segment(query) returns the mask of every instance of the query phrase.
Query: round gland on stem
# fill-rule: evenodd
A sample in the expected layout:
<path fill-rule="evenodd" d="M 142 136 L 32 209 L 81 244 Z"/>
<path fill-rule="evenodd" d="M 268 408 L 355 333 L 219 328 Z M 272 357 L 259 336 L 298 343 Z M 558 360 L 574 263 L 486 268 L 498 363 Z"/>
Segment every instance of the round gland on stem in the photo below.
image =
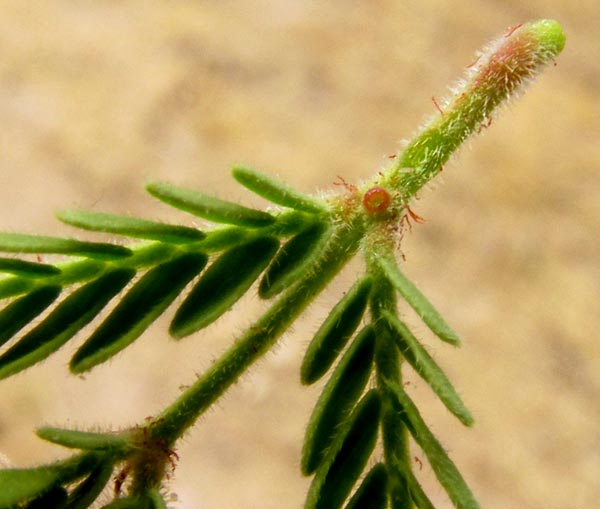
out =
<path fill-rule="evenodd" d="M 386 211 L 391 203 L 391 197 L 388 191 L 379 186 L 375 186 L 365 192 L 362 203 L 366 212 L 371 215 L 377 215 Z"/>

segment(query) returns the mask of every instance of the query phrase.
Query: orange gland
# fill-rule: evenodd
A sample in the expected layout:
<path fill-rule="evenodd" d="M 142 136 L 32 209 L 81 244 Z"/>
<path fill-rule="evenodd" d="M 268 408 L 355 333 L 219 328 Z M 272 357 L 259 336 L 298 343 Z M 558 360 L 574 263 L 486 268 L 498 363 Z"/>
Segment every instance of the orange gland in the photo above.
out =
<path fill-rule="evenodd" d="M 391 201 L 391 196 L 384 188 L 377 186 L 365 192 L 363 199 L 363 207 L 366 211 L 368 213 L 372 215 L 377 215 L 386 211 L 390 205 Z"/>

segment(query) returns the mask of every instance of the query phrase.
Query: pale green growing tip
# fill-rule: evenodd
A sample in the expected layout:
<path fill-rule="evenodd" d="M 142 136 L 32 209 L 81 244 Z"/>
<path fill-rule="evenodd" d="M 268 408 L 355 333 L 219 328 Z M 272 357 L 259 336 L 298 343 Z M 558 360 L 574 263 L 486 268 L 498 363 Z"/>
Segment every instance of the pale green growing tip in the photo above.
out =
<path fill-rule="evenodd" d="M 529 32 L 536 36 L 542 46 L 553 54 L 558 55 L 564 48 L 566 37 L 560 24 L 554 20 L 546 19 L 531 22 L 527 28 Z"/>

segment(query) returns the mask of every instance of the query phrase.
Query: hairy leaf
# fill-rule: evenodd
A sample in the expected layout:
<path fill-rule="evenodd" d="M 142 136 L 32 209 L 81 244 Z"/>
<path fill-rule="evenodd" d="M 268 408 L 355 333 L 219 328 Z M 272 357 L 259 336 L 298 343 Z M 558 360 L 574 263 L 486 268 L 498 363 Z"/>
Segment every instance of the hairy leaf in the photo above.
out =
<path fill-rule="evenodd" d="M 318 380 L 330 367 L 358 326 L 364 313 L 368 300 L 371 284 L 370 277 L 364 277 L 358 281 L 336 305 L 332 310 L 313 338 L 305 354 L 301 367 L 301 380 L 303 384 L 311 384 Z"/>
<path fill-rule="evenodd" d="M 106 304 L 124 287 L 135 274 L 134 270 L 116 269 L 83 286 L 75 291 L 64 300 L 38 325 L 0 356 L 0 379 L 5 378 L 26 368 L 44 359 L 57 350 L 95 317 Z"/>
<path fill-rule="evenodd" d="M 264 274 L 259 286 L 259 297 L 266 299 L 270 298 L 278 294 L 295 282 L 307 270 L 311 270 L 310 265 L 315 259 L 324 243 L 329 238 L 327 225 L 321 223 L 317 223 L 291 238 L 285 245 L 281 247 Z"/>
<path fill-rule="evenodd" d="M 61 286 L 43 286 L 18 299 L 13 301 L 0 311 L 0 345 L 4 344 L 10 338 L 29 323 L 55 301 L 61 291 Z"/>
<path fill-rule="evenodd" d="M 411 469 L 406 469 L 404 473 L 405 473 L 410 493 L 410 496 L 414 503 L 417 509 L 436 509 L 431 501 L 427 496 Z"/>
<path fill-rule="evenodd" d="M 381 408 L 380 398 L 376 390 L 371 390 L 361 399 L 353 413 L 346 429 L 346 433 L 338 439 L 328 455 L 328 460 L 320 466 L 316 473 L 308 493 L 304 509 L 337 509 L 341 507 L 364 468 L 368 459 L 372 452 L 376 441 Z"/>
<path fill-rule="evenodd" d="M 10 273 L 18 276 L 35 278 L 58 274 L 60 273 L 60 269 L 52 265 L 9 258 L 0 258 L 0 273 Z"/>
<path fill-rule="evenodd" d="M 473 418 L 454 388 L 443 372 L 404 323 L 387 310 L 383 310 L 382 314 L 392 331 L 392 335 L 404 357 L 421 377 L 426 381 L 451 413 L 455 415 L 462 423 L 468 426 L 473 425 Z"/>
<path fill-rule="evenodd" d="M 176 225 L 171 225 L 143 219 L 111 214 L 77 210 L 68 210 L 57 213 L 58 219 L 67 224 L 91 231 L 97 231 L 115 234 L 176 244 L 194 242 L 201 240 L 207 236 L 198 229 Z"/>
<path fill-rule="evenodd" d="M 239 166 L 235 166 L 232 170 L 233 177 L 242 185 L 258 195 L 278 205 L 311 213 L 318 213 L 327 211 L 326 204 L 322 201 L 308 195 L 303 194 L 274 179 L 255 170 Z"/>
<path fill-rule="evenodd" d="M 37 429 L 37 435 L 41 438 L 48 441 L 65 447 L 86 450 L 107 450 L 124 452 L 130 450 L 134 447 L 130 440 L 125 436 L 121 434 L 110 433 L 92 432 L 65 429 L 47 426 Z"/>
<path fill-rule="evenodd" d="M 48 492 L 55 486 L 68 483 L 84 476 L 93 470 L 101 462 L 101 456 L 95 453 L 84 453 L 63 461 L 44 466 L 27 469 L 0 469 L 0 509 L 9 509 L 17 504 L 29 501 Z"/>
<path fill-rule="evenodd" d="M 36 288 L 36 282 L 30 278 L 12 277 L 5 277 L 0 280 L 0 299 L 3 299 L 23 294 L 31 291 Z"/>
<path fill-rule="evenodd" d="M 57 284 L 66 285 L 76 283 L 93 279 L 102 274 L 107 269 L 107 263 L 97 260 L 86 259 L 82 260 L 72 261 L 60 265 L 61 271 L 60 275 L 52 279 L 51 283 L 57 282 Z M 128 264 L 134 257 L 132 256 L 127 258 L 127 261 L 123 260 L 119 260 L 119 264 Z M 43 282 L 48 283 L 48 281 Z"/>
<path fill-rule="evenodd" d="M 114 466 L 112 460 L 106 460 L 97 466 L 73 491 L 70 495 L 68 501 L 67 509 L 87 509 L 96 500 L 107 484 L 110 481 Z"/>
<path fill-rule="evenodd" d="M 450 459 L 446 452 L 424 422 L 416 407 L 400 385 L 391 381 L 385 381 L 396 398 L 401 416 L 411 434 L 426 455 L 432 468 L 440 483 L 444 488 L 457 509 L 479 509 L 479 505 L 455 465 Z"/>
<path fill-rule="evenodd" d="M 265 212 L 244 207 L 235 203 L 229 202 L 212 197 L 187 189 L 174 186 L 166 183 L 152 182 L 146 186 L 147 191 L 156 198 L 174 207 L 213 222 L 229 224 L 252 228 L 267 226 L 275 222 L 275 217 Z"/>
<path fill-rule="evenodd" d="M 415 286 L 412 282 L 408 280 L 400 270 L 392 256 L 381 256 L 377 260 L 382 269 L 393 285 L 406 301 L 417 313 L 429 328 L 442 340 L 451 344 L 458 346 L 460 341 L 455 332 L 449 327 L 435 308 Z"/>
<path fill-rule="evenodd" d="M 345 507 L 345 509 L 386 509 L 387 505 L 387 474 L 385 465 L 381 463 L 377 463 L 368 473 L 355 493 Z"/>
<path fill-rule="evenodd" d="M 375 336 L 372 326 L 367 326 L 360 332 L 338 364 L 324 389 L 316 404 L 307 427 L 302 453 L 301 466 L 303 475 L 308 475 L 315 471 L 321 463 L 325 454 L 338 432 L 342 429 L 341 424 L 346 421 L 351 412 L 354 405 L 363 391 L 371 372 L 375 343 Z"/>
<path fill-rule="evenodd" d="M 404 485 L 397 495 L 404 494 L 400 500 L 396 500 L 392 490 L 390 490 L 391 500 L 390 500 L 392 509 L 397 507 L 402 509 L 415 507 L 418 509 L 435 509 L 432 503 L 427 496 L 416 478 L 413 471 L 413 467 L 410 463 L 411 459 L 407 456 L 401 457 L 394 455 L 389 460 L 388 469 L 390 486 L 394 483 L 401 483 Z"/>
<path fill-rule="evenodd" d="M 38 497 L 26 505 L 24 509 L 64 509 L 67 507 L 68 493 L 66 489 L 61 486 L 55 486 L 46 493 Z"/>
<path fill-rule="evenodd" d="M 85 242 L 72 239 L 13 233 L 0 233 L 0 251 L 5 252 L 27 253 L 42 254 L 48 253 L 53 254 L 63 254 L 73 256 L 79 256 L 104 260 L 111 260 L 126 257 L 131 255 L 131 251 L 126 247 L 104 243 Z"/>
<path fill-rule="evenodd" d="M 72 358 L 70 366 L 72 372 L 79 373 L 86 371 L 110 358 L 137 339 L 150 324 L 163 313 L 184 288 L 204 267 L 207 261 L 207 256 L 203 254 L 186 254 L 149 270 L 126 294 L 119 303 L 79 349 Z"/>
<path fill-rule="evenodd" d="M 279 242 L 274 237 L 261 237 L 244 244 L 231 248 L 214 261 L 208 268 L 177 311 L 170 328 L 170 332 L 174 338 L 184 337 L 210 324 L 231 308 L 236 301 L 243 295 L 266 267 L 278 248 Z"/>

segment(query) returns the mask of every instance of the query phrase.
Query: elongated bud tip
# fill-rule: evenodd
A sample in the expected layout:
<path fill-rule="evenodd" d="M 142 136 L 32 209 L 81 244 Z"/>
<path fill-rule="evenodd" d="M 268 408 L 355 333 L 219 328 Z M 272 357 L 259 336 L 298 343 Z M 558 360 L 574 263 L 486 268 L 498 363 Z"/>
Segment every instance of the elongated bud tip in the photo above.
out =
<path fill-rule="evenodd" d="M 564 47 L 566 38 L 561 26 L 555 21 L 544 19 L 509 27 L 500 37 L 493 41 L 477 54 L 477 58 L 467 67 L 465 77 L 452 89 L 453 95 L 439 103 L 434 98 L 434 104 L 438 113 L 431 118 L 400 156 L 397 164 L 393 166 L 391 182 L 406 199 L 412 197 L 433 177 L 440 172 L 443 165 L 466 138 L 490 125 L 496 109 L 512 97 L 517 96 L 527 83 L 537 76 L 544 67 L 555 59 Z"/>

